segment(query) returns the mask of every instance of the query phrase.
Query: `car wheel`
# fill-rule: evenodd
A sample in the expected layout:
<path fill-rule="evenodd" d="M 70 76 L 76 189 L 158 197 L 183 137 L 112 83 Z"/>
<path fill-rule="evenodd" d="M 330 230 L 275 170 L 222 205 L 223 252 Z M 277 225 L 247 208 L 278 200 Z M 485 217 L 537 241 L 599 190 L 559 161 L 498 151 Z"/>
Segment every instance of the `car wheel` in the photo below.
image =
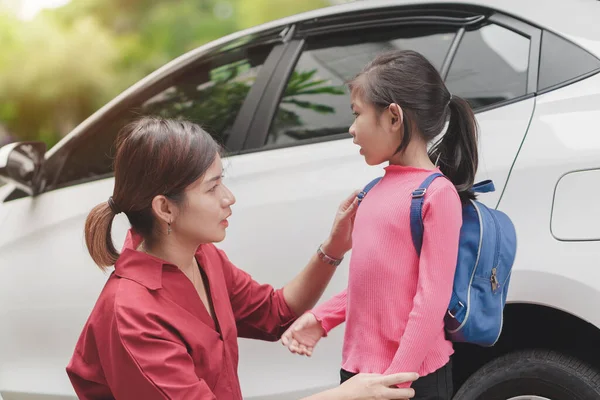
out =
<path fill-rule="evenodd" d="M 453 400 L 585 400 L 600 399 L 600 373 L 590 366 L 572 357 L 563 355 L 552 351 L 540 350 L 531 350 L 512 353 L 494 360 L 485 365 L 469 378 L 462 386 Z"/>

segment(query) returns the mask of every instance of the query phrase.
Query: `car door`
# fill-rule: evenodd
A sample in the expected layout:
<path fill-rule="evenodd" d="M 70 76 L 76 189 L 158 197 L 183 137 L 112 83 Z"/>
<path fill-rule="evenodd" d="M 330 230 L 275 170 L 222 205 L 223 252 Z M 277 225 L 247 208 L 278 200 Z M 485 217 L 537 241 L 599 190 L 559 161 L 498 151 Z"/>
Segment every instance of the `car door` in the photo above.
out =
<path fill-rule="evenodd" d="M 221 143 L 243 142 L 246 131 L 234 127 L 241 108 L 250 109 L 257 103 L 255 85 L 260 85 L 281 55 L 273 51 L 275 43 L 249 43 L 245 47 L 214 52 L 190 65 L 167 74 L 158 82 L 147 86 L 92 118 L 96 121 L 63 145 L 47 162 L 48 190 L 34 199 L 15 192 L 4 199 L 1 209 L 4 215 L 0 235 L 0 263 L 2 269 L 0 287 L 0 397 L 18 396 L 30 399 L 55 399 L 54 395 L 76 398 L 65 371 L 81 330 L 108 276 L 95 266 L 87 251 L 84 240 L 84 222 L 90 210 L 96 205 L 107 200 L 113 191 L 112 160 L 116 135 L 127 122 L 140 115 L 158 115 L 171 118 L 185 118 L 201 124 Z M 119 249 L 130 224 L 123 214 L 116 217 L 113 226 L 113 240 Z M 230 146 L 229 156 L 239 149 Z"/>
<path fill-rule="evenodd" d="M 476 26 L 459 32 L 460 39 L 456 52 L 448 62 L 449 68 L 445 71 L 447 87 L 452 94 L 465 98 L 472 106 L 475 111 L 480 131 L 479 140 L 479 163 L 476 180 L 492 179 L 496 188 L 495 192 L 479 195 L 479 199 L 491 207 L 497 207 L 510 175 L 512 167 L 524 139 L 534 111 L 540 43 L 540 30 L 503 15 L 496 14 Z"/>
<path fill-rule="evenodd" d="M 499 191 L 483 200 L 495 205 L 506 180 L 531 116 L 533 101 L 526 85 L 530 53 L 530 39 L 516 32 L 521 42 L 505 32 L 492 29 L 489 21 L 471 15 L 463 20 L 430 18 L 430 23 L 407 19 L 405 23 L 377 21 L 370 27 L 361 19 L 359 29 L 339 18 L 334 29 L 322 26 L 312 31 L 303 30 L 301 25 L 287 53 L 290 63 L 275 72 L 251 127 L 244 153 L 230 163 L 230 185 L 235 188 L 238 201 L 228 237 L 223 245 L 230 256 L 258 279 L 282 286 L 302 268 L 318 246 L 327 236 L 338 205 L 343 199 L 383 172 L 381 166 L 367 167 L 347 132 L 353 118 L 344 82 L 355 74 L 379 52 L 394 49 L 412 49 L 423 53 L 448 79 L 449 88 L 473 103 L 481 128 L 482 146 L 478 179 L 493 178 Z M 293 399 L 339 382 L 343 328 L 337 328 L 319 345 L 310 360 L 287 354 L 285 349 L 275 350 L 268 344 L 240 340 L 240 377 L 246 399 Z M 323 296 L 323 301 L 345 288 L 347 280 L 348 254 Z M 496 55 L 494 59 L 468 63 L 469 58 L 488 57 Z M 502 46 L 507 38 L 512 40 L 513 47 Z M 264 376 L 269 376 L 269 385 L 264 384 Z"/>

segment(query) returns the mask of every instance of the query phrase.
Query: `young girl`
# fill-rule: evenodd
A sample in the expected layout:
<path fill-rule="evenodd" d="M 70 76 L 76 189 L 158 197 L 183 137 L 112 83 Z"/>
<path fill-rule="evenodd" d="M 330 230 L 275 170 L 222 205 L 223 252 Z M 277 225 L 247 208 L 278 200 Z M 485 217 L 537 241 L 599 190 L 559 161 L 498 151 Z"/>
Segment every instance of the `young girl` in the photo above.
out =
<path fill-rule="evenodd" d="M 368 165 L 389 162 L 382 179 L 362 201 L 355 218 L 348 289 L 299 318 L 283 335 L 282 341 L 292 352 L 310 356 L 318 340 L 339 324 L 346 321 L 341 378 L 342 383 L 357 373 L 389 373 L 401 371 L 415 371 L 422 377 L 412 384 L 416 393 L 415 400 L 450 400 L 453 392 L 450 357 L 453 353 L 452 343 L 446 340 L 443 321 L 451 295 L 455 270 L 462 217 L 461 203 L 474 197 L 471 189 L 477 168 L 477 126 L 473 112 L 466 101 L 450 93 L 436 69 L 421 55 L 413 51 L 395 51 L 380 55 L 350 82 L 352 108 L 356 119 L 349 131 Z M 420 258 L 413 245 L 410 227 L 410 213 L 412 193 L 433 172 L 442 172 L 447 179 L 435 179 L 426 192 L 422 214 L 424 234 Z M 446 133 L 428 150 L 428 144 L 444 131 L 447 123 Z"/>

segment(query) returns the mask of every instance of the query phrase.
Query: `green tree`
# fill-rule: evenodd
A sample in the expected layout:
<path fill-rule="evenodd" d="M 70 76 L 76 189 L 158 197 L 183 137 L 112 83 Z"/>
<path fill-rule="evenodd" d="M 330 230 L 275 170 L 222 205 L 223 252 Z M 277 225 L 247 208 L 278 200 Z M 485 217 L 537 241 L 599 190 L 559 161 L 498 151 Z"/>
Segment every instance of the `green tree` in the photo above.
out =
<path fill-rule="evenodd" d="M 114 68 L 118 53 L 111 36 L 103 30 L 90 18 L 80 20 L 68 29 L 58 26 L 49 18 L 37 18 L 35 23 L 19 24 L 4 17 L 0 23 L 0 43 L 10 43 L 3 50 L 0 62 L 0 119 L 12 134 L 22 139 L 42 139 L 51 145 L 89 115 L 114 94 L 112 91 L 118 78 Z"/>
<path fill-rule="evenodd" d="M 74 0 L 60 8 L 44 11 L 32 21 L 20 21 L 8 13 L 0 11 L 0 41 L 2 48 L 0 55 L 0 122 L 13 135 L 20 139 L 43 139 L 50 146 L 110 99 L 144 76 L 176 57 L 198 46 L 238 30 L 275 19 L 328 5 L 327 0 L 164 0 Z M 219 83 L 209 95 L 223 97 L 226 92 Z M 230 92 L 240 97 L 246 91 L 241 87 Z"/>

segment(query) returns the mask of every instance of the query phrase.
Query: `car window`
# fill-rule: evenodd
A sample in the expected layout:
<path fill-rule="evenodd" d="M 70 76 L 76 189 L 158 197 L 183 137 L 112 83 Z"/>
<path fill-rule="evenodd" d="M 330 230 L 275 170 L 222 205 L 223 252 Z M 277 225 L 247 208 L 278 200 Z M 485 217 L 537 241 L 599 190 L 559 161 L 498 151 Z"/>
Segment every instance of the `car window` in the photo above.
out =
<path fill-rule="evenodd" d="M 530 39 L 506 28 L 494 24 L 490 24 L 475 30 L 465 32 L 449 70 L 446 82 L 448 88 L 452 94 L 465 98 L 471 105 L 475 109 L 519 97 L 527 93 L 527 80 L 529 60 Z"/>
<path fill-rule="evenodd" d="M 169 83 L 147 95 L 145 99 L 127 108 L 115 117 L 107 117 L 104 123 L 92 134 L 87 137 L 71 151 L 65 165 L 52 187 L 63 187 L 78 182 L 112 175 L 113 158 L 115 153 L 115 140 L 119 131 L 129 122 L 138 117 L 146 115 L 154 115 L 176 119 L 180 118 L 189 120 L 199 124 L 210 133 L 220 144 L 225 144 L 231 132 L 232 125 L 272 46 L 262 46 L 258 48 L 238 50 L 234 53 L 227 53 L 188 70 L 181 75 L 167 78 Z"/>
<path fill-rule="evenodd" d="M 548 31 L 544 31 L 542 38 L 541 56 L 540 63 L 538 83 L 538 88 L 540 91 L 581 76 L 593 71 L 600 69 L 600 60 L 591 54 L 572 43 Z"/>
<path fill-rule="evenodd" d="M 386 28 L 386 31 L 357 32 L 341 37 L 317 37 L 308 41 L 291 75 L 268 133 L 266 147 L 294 144 L 304 140 L 320 138 L 347 133 L 353 121 L 349 97 L 345 83 L 354 76 L 379 53 L 396 49 L 409 49 L 418 51 L 428 58 L 439 70 L 455 35 L 453 27 L 449 30 L 438 27 L 422 26 L 413 26 L 409 28 Z"/>

